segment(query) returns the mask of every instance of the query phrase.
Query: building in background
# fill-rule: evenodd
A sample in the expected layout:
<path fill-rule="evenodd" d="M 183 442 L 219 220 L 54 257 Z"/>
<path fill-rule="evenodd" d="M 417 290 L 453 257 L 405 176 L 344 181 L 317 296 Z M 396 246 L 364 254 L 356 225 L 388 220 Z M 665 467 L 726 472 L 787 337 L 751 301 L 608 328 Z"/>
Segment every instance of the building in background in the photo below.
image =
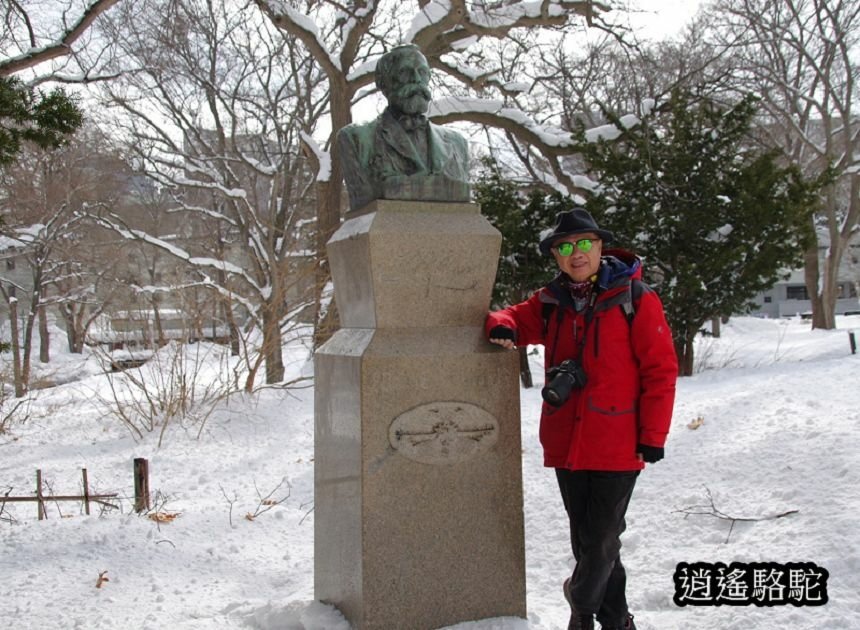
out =
<path fill-rule="evenodd" d="M 789 272 L 786 278 L 778 282 L 768 290 L 761 293 L 754 300 L 755 306 L 750 314 L 763 317 L 792 317 L 796 316 L 807 317 L 811 316 L 812 307 L 805 283 L 804 270 L 800 268 Z M 839 295 L 836 305 L 836 314 L 860 314 L 860 258 L 860 232 L 858 232 L 850 243 L 848 249 L 843 255 L 838 275 Z M 819 258 L 822 264 L 825 256 L 828 242 L 826 236 L 819 235 Z"/>

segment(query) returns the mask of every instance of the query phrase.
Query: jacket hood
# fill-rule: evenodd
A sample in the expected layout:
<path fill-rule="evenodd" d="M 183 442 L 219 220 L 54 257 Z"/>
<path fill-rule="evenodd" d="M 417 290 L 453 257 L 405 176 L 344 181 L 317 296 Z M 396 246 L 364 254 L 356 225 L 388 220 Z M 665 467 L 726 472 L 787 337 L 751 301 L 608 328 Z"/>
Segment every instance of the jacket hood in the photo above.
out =
<path fill-rule="evenodd" d="M 607 249 L 601 258 L 601 264 L 598 274 L 597 284 L 602 289 L 610 288 L 622 281 L 642 278 L 642 262 L 640 258 L 628 250 L 620 249 Z"/>

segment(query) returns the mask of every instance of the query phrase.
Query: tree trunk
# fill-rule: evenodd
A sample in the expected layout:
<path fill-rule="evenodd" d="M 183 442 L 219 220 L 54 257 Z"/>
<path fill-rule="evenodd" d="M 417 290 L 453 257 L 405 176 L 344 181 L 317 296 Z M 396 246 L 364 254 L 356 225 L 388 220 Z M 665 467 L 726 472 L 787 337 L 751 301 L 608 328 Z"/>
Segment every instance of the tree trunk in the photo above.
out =
<path fill-rule="evenodd" d="M 331 280 L 331 274 L 326 249 L 326 244 L 340 223 L 340 212 L 339 203 L 335 206 L 337 210 L 337 220 L 329 208 L 324 208 L 323 205 L 331 202 L 331 182 L 321 182 L 317 185 L 318 195 L 318 205 L 317 212 L 318 218 L 317 243 L 317 264 L 315 268 L 315 275 L 314 320 L 315 324 L 314 337 L 314 350 L 318 348 L 330 338 L 337 328 L 338 319 L 335 300 L 332 298 L 326 308 L 323 302 L 326 288 Z"/>
<path fill-rule="evenodd" d="M 838 267 L 841 251 L 838 232 L 831 228 L 830 233 L 831 244 L 824 260 L 823 270 L 819 261 L 817 240 L 804 254 L 804 267 L 805 283 L 812 310 L 812 329 L 835 329 L 835 311 L 838 294 Z"/>
<path fill-rule="evenodd" d="M 322 303 L 319 300 L 316 305 L 316 324 L 314 332 L 314 349 L 316 349 L 324 343 L 340 328 L 339 314 L 335 300 L 333 296 L 325 312 L 321 312 Z M 320 275 L 317 281 L 325 281 L 327 285 L 331 278 L 324 278 Z M 318 300 L 322 293 L 318 292 Z"/>
<path fill-rule="evenodd" d="M 840 218 L 838 196 L 835 188 L 832 184 L 828 189 L 825 206 L 828 218 L 827 222 L 829 243 L 824 261 L 823 271 L 819 274 L 821 317 L 821 328 L 830 330 L 836 328 L 836 308 L 840 293 L 839 280 L 839 268 L 844 253 L 848 246 L 851 233 L 849 217 Z M 851 183 L 850 206 L 855 206 L 856 202 L 852 196 L 860 195 L 860 179 L 853 177 Z M 853 213 L 857 217 L 857 210 L 849 207 L 849 214 Z"/>
<path fill-rule="evenodd" d="M 85 341 L 88 329 L 95 317 L 89 319 L 85 325 L 84 321 L 86 308 L 82 303 L 75 313 L 73 309 L 74 333 L 74 343 L 71 352 L 78 354 L 82 354 Z"/>
<path fill-rule="evenodd" d="M 811 304 L 812 318 L 812 329 L 825 328 L 824 309 L 822 298 L 818 289 L 820 275 L 817 243 L 813 243 L 804 253 L 804 278 L 808 296 Z"/>
<path fill-rule="evenodd" d="M 837 302 L 840 294 L 839 281 L 839 266 L 847 240 L 844 245 L 841 236 L 836 230 L 831 230 L 831 244 L 825 257 L 823 274 L 824 280 L 822 284 L 821 297 L 824 329 L 831 330 L 837 328 L 835 319 Z"/>
<path fill-rule="evenodd" d="M 85 340 L 86 332 L 89 326 L 84 324 L 84 319 L 86 308 L 82 303 L 78 307 L 73 303 L 65 303 L 59 305 L 59 311 L 66 325 L 66 335 L 69 353 L 82 354 Z"/>
<path fill-rule="evenodd" d="M 229 334 L 229 340 L 231 352 L 231 356 L 239 356 L 241 351 L 241 344 L 240 331 L 239 327 L 236 323 L 230 299 L 223 298 L 219 295 L 216 299 L 216 308 L 221 307 L 223 320 L 227 322 Z M 218 243 L 218 252 L 220 260 L 224 260 L 224 240 L 219 236 Z M 227 287 L 226 273 L 222 270 L 218 270 L 220 286 Z"/>
<path fill-rule="evenodd" d="M 351 122 L 351 95 L 344 78 L 339 84 L 331 80 L 331 116 L 332 122 L 331 151 L 331 173 L 329 181 L 317 183 L 317 257 L 316 278 L 314 349 L 322 345 L 339 328 L 339 319 L 335 302 L 333 298 L 323 314 L 322 301 L 323 293 L 331 278 L 331 274 L 325 247 L 326 243 L 340 225 L 343 185 L 342 164 L 336 149 L 335 135 L 342 128 Z"/>
<path fill-rule="evenodd" d="M 827 330 L 832 330 L 836 328 L 835 313 L 836 315 L 836 301 L 838 296 L 837 287 L 831 286 L 825 286 L 825 290 L 822 293 L 820 298 L 822 315 L 821 320 L 822 324 L 817 327 Z"/>
<path fill-rule="evenodd" d="M 711 321 L 711 330 L 713 338 L 720 338 L 721 334 L 721 318 L 718 316 L 714 316 Z"/>
<path fill-rule="evenodd" d="M 157 347 L 163 347 L 166 343 L 160 312 L 158 302 L 157 300 L 153 299 L 151 303 L 153 311 L 153 319 L 155 328 L 156 342 Z"/>
<path fill-rule="evenodd" d="M 695 331 L 692 335 L 687 334 L 684 339 L 675 341 L 675 348 L 678 364 L 678 370 L 679 376 L 692 376 L 694 365 L 694 351 Z"/>
<path fill-rule="evenodd" d="M 226 308 L 227 312 L 230 348 L 231 352 L 231 356 L 239 356 L 241 348 L 240 343 L 240 330 L 236 323 L 231 309 L 227 306 Z"/>
<path fill-rule="evenodd" d="M 534 384 L 529 364 L 528 357 L 527 346 L 520 346 L 518 349 L 520 369 L 520 375 L 522 386 L 526 388 L 532 388 Z"/>
<path fill-rule="evenodd" d="M 43 304 L 38 307 L 38 309 L 40 344 L 40 350 L 39 359 L 41 363 L 50 363 L 50 338 L 48 328 L 48 323 L 46 309 L 45 305 Z"/>
<path fill-rule="evenodd" d="M 813 328 L 831 330 L 836 328 L 835 316 L 836 304 L 838 297 L 838 280 L 833 266 L 832 254 L 828 253 L 827 259 L 825 257 L 823 274 L 819 274 L 820 290 L 816 292 L 813 301 Z"/>
<path fill-rule="evenodd" d="M 274 300 L 266 305 L 263 312 L 263 346 L 261 350 L 265 357 L 266 384 L 272 384 L 283 381 L 285 370 L 283 362 L 282 341 L 280 326 L 280 292 L 273 290 Z"/>
<path fill-rule="evenodd" d="M 23 339 L 21 363 L 21 379 L 25 387 L 29 390 L 29 385 L 31 370 L 31 357 L 33 341 L 33 332 L 37 315 L 40 305 L 41 298 L 38 288 L 35 289 L 31 299 L 30 308 L 25 320 L 25 325 Z M 36 283 L 36 287 L 41 286 Z"/>
<path fill-rule="evenodd" d="M 61 303 L 58 307 L 59 312 L 62 317 L 65 324 L 67 344 L 70 353 L 75 353 L 76 341 L 76 330 L 74 318 L 74 309 L 72 304 Z"/>
<path fill-rule="evenodd" d="M 72 326 L 68 326 L 66 333 L 68 345 L 68 349 L 70 353 L 74 353 L 78 354 L 82 353 L 82 349 L 83 348 L 79 349 L 80 343 L 77 337 L 77 330 Z"/>
<path fill-rule="evenodd" d="M 248 374 L 245 381 L 244 390 L 247 394 L 253 392 L 254 387 L 254 383 L 256 379 L 256 374 L 260 365 L 260 361 L 258 361 L 249 367 Z"/>
<path fill-rule="evenodd" d="M 17 299 L 12 298 L 9 303 L 10 315 L 11 341 L 13 356 L 13 374 L 15 394 L 16 398 L 21 398 L 26 394 L 27 390 L 26 384 L 22 377 L 20 340 L 19 333 L 18 306 Z"/>

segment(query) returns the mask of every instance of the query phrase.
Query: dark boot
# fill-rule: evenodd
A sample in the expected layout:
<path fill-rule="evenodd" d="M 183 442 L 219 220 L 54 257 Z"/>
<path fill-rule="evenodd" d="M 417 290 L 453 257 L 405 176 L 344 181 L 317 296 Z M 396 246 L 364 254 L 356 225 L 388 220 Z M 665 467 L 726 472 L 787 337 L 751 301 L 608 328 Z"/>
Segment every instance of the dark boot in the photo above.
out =
<path fill-rule="evenodd" d="M 568 630 L 594 630 L 594 621 L 592 613 L 583 613 L 576 608 L 571 599 L 569 589 L 570 577 L 564 581 L 563 588 L 565 597 L 571 609 L 571 614 L 568 627 Z"/>
<path fill-rule="evenodd" d="M 633 615 L 628 614 L 627 618 L 623 624 L 619 626 L 608 626 L 602 625 L 600 630 L 636 630 L 635 624 L 633 620 Z"/>
<path fill-rule="evenodd" d="M 568 630 L 594 630 L 594 620 L 592 614 L 580 613 L 575 607 L 571 607 L 571 614 L 568 627 Z"/>

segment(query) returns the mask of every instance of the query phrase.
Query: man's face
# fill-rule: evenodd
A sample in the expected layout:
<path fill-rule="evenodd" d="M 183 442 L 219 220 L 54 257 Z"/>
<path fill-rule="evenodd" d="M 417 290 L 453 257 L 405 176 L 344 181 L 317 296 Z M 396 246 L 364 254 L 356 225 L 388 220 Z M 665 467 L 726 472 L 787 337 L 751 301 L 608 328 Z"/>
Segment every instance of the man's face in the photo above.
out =
<path fill-rule="evenodd" d="M 409 114 L 424 114 L 428 109 L 431 98 L 429 87 L 430 71 L 429 65 L 422 54 L 414 52 L 408 52 L 398 56 L 391 67 L 391 76 L 389 92 L 387 96 L 390 105 L 398 111 Z"/>
<path fill-rule="evenodd" d="M 565 272 L 574 282 L 584 282 L 599 271 L 602 244 L 599 238 L 594 233 L 584 233 L 561 237 L 553 243 L 551 250 L 561 271 Z M 572 244 L 572 253 L 565 256 L 561 250 L 570 249 L 563 246 L 564 242 Z M 586 241 L 591 241 L 589 250 Z"/>

